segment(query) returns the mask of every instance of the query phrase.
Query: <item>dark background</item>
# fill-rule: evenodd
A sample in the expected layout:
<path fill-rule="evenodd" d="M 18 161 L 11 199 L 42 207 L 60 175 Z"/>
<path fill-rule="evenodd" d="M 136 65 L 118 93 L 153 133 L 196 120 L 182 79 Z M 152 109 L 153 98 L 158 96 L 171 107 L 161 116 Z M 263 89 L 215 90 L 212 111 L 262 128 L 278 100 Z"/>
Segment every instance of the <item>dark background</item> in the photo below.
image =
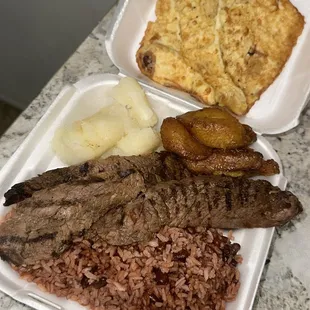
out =
<path fill-rule="evenodd" d="M 46 84 L 101 20 L 104 16 L 116 2 L 116 0 L 31 0 L 24 1 L 15 0 L 0 1 L 0 10 L 1 14 L 0 23 L 0 127 L 0 136 L 21 111 L 26 108 L 39 93 Z"/>

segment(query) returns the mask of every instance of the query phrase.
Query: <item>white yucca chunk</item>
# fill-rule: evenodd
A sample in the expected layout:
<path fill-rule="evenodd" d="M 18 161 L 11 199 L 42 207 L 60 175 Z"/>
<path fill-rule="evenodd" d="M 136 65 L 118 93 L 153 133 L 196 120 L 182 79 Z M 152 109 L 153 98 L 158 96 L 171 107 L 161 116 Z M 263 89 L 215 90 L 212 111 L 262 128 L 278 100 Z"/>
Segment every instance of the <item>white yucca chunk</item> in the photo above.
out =
<path fill-rule="evenodd" d="M 159 136 L 149 127 L 154 126 L 157 122 L 157 117 L 151 108 L 149 103 L 143 90 L 137 82 L 131 78 L 124 78 L 120 82 L 112 91 L 115 102 L 103 108 L 96 113 L 82 120 L 76 122 L 69 126 L 63 127 L 57 130 L 54 136 L 52 143 L 53 150 L 63 162 L 70 165 L 80 163 L 92 159 L 107 155 L 124 155 L 145 154 L 150 152 L 156 148 L 160 142 Z"/>
<path fill-rule="evenodd" d="M 158 133 L 157 133 L 151 128 L 144 128 L 136 130 L 138 129 L 133 130 L 119 141 L 116 149 L 119 153 L 119 155 L 141 155 L 148 154 L 152 152 L 159 146 L 161 141 Z"/>
<path fill-rule="evenodd" d="M 112 147 L 123 137 L 125 133 L 123 124 L 121 119 L 107 115 L 96 115 L 98 116 L 88 121 L 81 121 L 81 125 L 83 133 L 85 139 L 91 146 L 96 147 L 100 147 L 102 152 L 106 151 Z"/>
<path fill-rule="evenodd" d="M 86 144 L 95 147 L 93 148 L 99 147 L 102 143 L 101 144 L 99 133 L 97 133 L 97 127 L 95 123 L 99 121 L 94 120 L 92 121 L 85 121 L 83 120 L 78 122 L 80 124 L 81 130 L 81 135 L 84 137 L 82 137 L 85 141 Z"/>
<path fill-rule="evenodd" d="M 79 123 L 75 123 L 68 127 L 62 127 L 57 130 L 55 134 L 52 142 L 53 150 L 61 160 L 65 163 L 69 165 L 78 164 L 87 160 L 98 157 L 102 153 L 102 149 L 98 146 L 94 146 L 88 143 L 84 138 L 81 127 Z"/>
<path fill-rule="evenodd" d="M 71 149 L 66 146 L 63 142 L 62 137 L 65 130 L 65 128 L 63 127 L 61 127 L 57 129 L 54 135 L 52 142 L 52 149 L 63 163 L 70 165 L 71 165 L 75 164 L 74 160 L 72 157 L 72 153 Z"/>
<path fill-rule="evenodd" d="M 126 109 L 126 107 L 118 103 L 114 103 L 111 108 L 109 116 L 110 115 L 116 117 L 122 121 L 124 128 L 126 134 L 130 132 L 131 130 L 140 128 L 138 123 L 137 120 L 131 117 L 130 116 L 128 109 Z"/>
<path fill-rule="evenodd" d="M 134 119 L 130 117 L 129 112 L 126 108 L 126 107 L 118 103 L 114 103 L 102 109 L 97 112 L 97 113 L 86 119 L 86 121 L 92 122 L 99 119 L 104 117 L 105 119 L 110 118 L 115 120 L 116 118 L 119 123 L 122 123 L 122 125 L 126 134 L 133 129 L 138 128 L 139 128 L 139 126 L 138 122 Z"/>
<path fill-rule="evenodd" d="M 142 88 L 136 80 L 129 77 L 127 77 L 120 80 L 119 84 L 112 89 L 111 96 L 119 103 L 127 107 L 130 111 L 130 115 L 138 122 L 139 126 L 143 128 L 155 126 L 158 121 L 158 118 L 152 109 L 144 92 Z"/>
<path fill-rule="evenodd" d="M 69 165 L 76 164 L 92 159 L 100 157 L 104 152 L 115 146 L 120 139 L 125 135 L 123 120 L 118 117 L 109 115 L 109 113 L 103 113 L 101 111 L 88 118 L 74 123 L 70 126 L 63 127 L 58 129 L 55 134 L 52 143 L 53 150 L 60 159 L 65 163 Z"/>
<path fill-rule="evenodd" d="M 95 157 L 100 156 L 100 152 L 101 153 L 103 148 L 100 144 L 89 141 L 88 140 L 83 132 L 82 123 L 81 121 L 77 121 L 70 126 L 69 129 L 64 132 L 63 137 L 64 144 L 71 148 L 74 152 L 82 152 L 79 154 L 76 155 L 79 156 L 86 160 Z"/>

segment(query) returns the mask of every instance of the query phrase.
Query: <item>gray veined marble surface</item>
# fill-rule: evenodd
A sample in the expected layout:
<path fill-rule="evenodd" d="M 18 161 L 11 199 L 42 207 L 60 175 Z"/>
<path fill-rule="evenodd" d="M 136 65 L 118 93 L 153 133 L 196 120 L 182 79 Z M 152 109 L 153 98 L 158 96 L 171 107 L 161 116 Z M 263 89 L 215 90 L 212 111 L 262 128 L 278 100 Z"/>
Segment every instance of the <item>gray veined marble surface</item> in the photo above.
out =
<path fill-rule="evenodd" d="M 305 208 L 304 214 L 297 220 L 283 228 L 277 229 L 259 286 L 253 310 L 305 310 L 310 309 L 310 249 L 307 238 L 310 234 L 310 218 L 306 216 L 310 211 L 310 188 L 310 107 L 308 106 L 302 114 L 301 123 L 298 128 L 277 137 L 267 137 L 281 158 L 284 166 L 286 176 L 289 182 L 288 188 L 300 198 Z M 110 12 L 93 32 L 44 88 L 40 94 L 22 114 L 0 140 L 0 168 L 2 167 L 37 123 L 64 85 L 72 83 L 88 75 L 105 72 L 110 73 L 118 73 L 117 68 L 113 65 L 104 48 L 104 42 L 106 31 L 113 12 Z M 0 292 L 0 310 L 25 310 L 30 308 L 15 301 L 11 298 Z"/>

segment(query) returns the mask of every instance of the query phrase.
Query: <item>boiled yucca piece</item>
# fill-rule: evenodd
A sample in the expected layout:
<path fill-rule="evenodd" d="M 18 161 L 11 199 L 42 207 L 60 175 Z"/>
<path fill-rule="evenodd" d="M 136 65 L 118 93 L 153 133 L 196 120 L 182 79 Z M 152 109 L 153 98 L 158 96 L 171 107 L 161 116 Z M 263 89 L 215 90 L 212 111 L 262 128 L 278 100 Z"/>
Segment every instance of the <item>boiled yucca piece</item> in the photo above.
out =
<path fill-rule="evenodd" d="M 113 154 L 116 155 L 143 155 L 148 154 L 154 151 L 160 144 L 161 140 L 158 133 L 151 128 L 144 128 L 142 129 L 137 129 L 133 130 L 119 141 L 117 144 L 117 148 Z"/>
<path fill-rule="evenodd" d="M 96 113 L 84 119 L 77 121 L 70 125 L 59 128 L 55 133 L 52 143 L 52 147 L 57 156 L 65 163 L 69 165 L 82 163 L 88 160 L 100 157 L 105 157 L 113 155 L 140 155 L 148 153 L 155 149 L 160 143 L 159 135 L 150 127 L 155 125 L 158 120 L 156 115 L 152 109 L 141 86 L 133 78 L 123 78 L 119 84 L 112 89 L 112 97 L 117 101 L 101 109 Z"/>
<path fill-rule="evenodd" d="M 109 112 L 112 107 L 104 111 L 102 110 L 90 117 L 86 119 L 76 122 L 69 126 L 65 126 L 58 129 L 55 134 L 52 143 L 52 147 L 57 156 L 65 163 L 69 165 L 81 163 L 88 160 L 100 157 L 105 152 L 114 146 L 126 133 L 123 122 L 124 118 L 113 116 L 111 116 Z"/>
<path fill-rule="evenodd" d="M 61 127 L 56 130 L 54 137 L 52 141 L 52 146 L 53 150 L 63 163 L 70 165 L 77 164 L 81 163 L 90 159 L 98 157 L 102 152 L 103 148 L 98 145 L 93 143 L 89 143 L 84 137 L 81 125 L 79 123 L 75 123 L 70 126 Z"/>
<path fill-rule="evenodd" d="M 121 80 L 117 86 L 112 89 L 111 95 L 118 103 L 123 105 L 129 109 L 130 116 L 137 121 L 138 125 L 142 128 L 148 127 L 152 127 L 157 124 L 158 119 L 151 107 L 143 90 L 139 84 L 134 78 L 126 77 Z"/>
<path fill-rule="evenodd" d="M 131 130 L 140 128 L 138 122 L 130 116 L 129 112 L 126 108 L 126 107 L 118 103 L 114 103 L 100 110 L 95 114 L 86 119 L 86 121 L 95 122 L 98 120 L 102 119 L 103 117 L 107 119 L 108 118 L 120 120 L 122 123 L 126 134 L 131 131 Z"/>

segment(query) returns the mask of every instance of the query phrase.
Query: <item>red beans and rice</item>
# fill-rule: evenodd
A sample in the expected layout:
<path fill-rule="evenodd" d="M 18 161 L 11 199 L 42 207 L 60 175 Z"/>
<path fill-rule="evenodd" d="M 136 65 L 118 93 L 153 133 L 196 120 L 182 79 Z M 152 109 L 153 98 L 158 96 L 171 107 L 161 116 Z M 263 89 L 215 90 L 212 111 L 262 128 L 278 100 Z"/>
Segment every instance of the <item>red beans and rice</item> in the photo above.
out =
<path fill-rule="evenodd" d="M 76 239 L 71 248 L 60 257 L 47 261 L 41 261 L 34 265 L 15 268 L 24 279 L 35 283 L 43 290 L 78 302 L 91 309 L 113 310 L 156 309 L 188 309 L 192 310 L 205 309 L 220 310 L 225 309 L 226 302 L 232 301 L 236 298 L 240 285 L 237 266 L 241 259 L 237 253 L 241 247 L 237 244 L 232 244 L 229 239 L 216 230 L 212 229 L 208 230 L 204 229 L 188 230 L 166 227 L 159 232 L 149 244 L 117 247 L 108 245 L 104 243 L 93 243 L 82 238 Z"/>

